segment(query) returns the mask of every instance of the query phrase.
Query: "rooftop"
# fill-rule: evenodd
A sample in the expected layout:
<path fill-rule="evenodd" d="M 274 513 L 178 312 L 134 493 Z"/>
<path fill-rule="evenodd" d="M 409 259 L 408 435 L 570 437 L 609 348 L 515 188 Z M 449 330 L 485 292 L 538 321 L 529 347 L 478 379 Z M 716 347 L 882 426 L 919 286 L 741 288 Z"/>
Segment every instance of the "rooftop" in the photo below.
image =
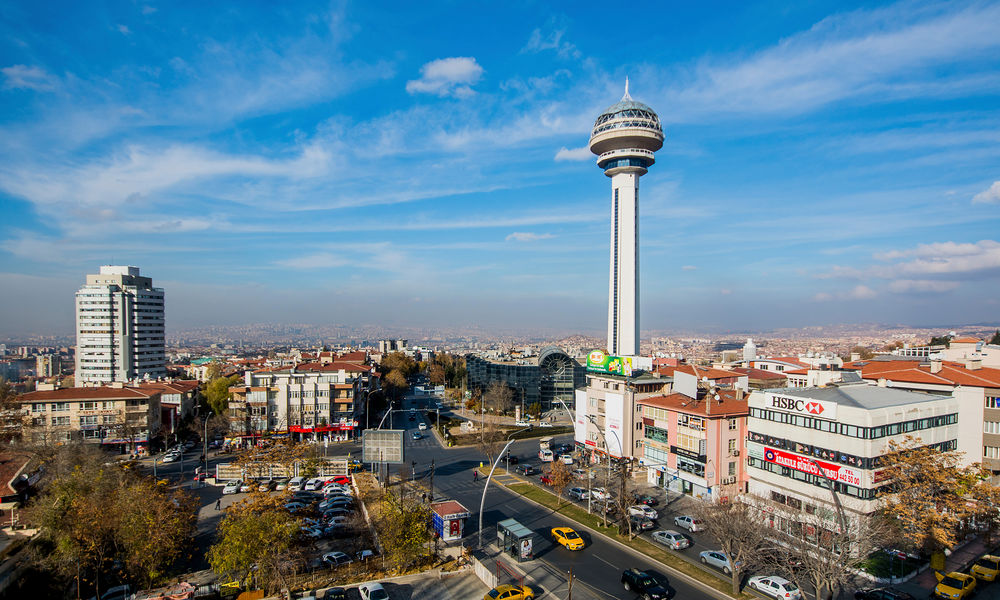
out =
<path fill-rule="evenodd" d="M 696 400 L 684 394 L 677 393 L 638 400 L 636 404 L 652 406 L 684 413 L 710 417 L 719 417 L 749 414 L 748 403 L 739 390 L 717 390 L 720 400 L 715 400 L 707 395 Z"/>
<path fill-rule="evenodd" d="M 854 384 L 816 388 L 781 388 L 771 389 L 767 391 L 794 397 L 832 402 L 842 406 L 871 410 L 911 404 L 943 400 L 944 396 L 898 389 L 881 387 L 868 384 Z"/>

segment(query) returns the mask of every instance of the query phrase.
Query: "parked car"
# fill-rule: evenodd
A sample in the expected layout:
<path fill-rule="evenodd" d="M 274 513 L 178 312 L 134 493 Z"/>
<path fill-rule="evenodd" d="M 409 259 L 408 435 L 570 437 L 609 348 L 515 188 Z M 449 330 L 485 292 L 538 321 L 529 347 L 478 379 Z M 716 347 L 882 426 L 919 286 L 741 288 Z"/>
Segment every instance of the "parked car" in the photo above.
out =
<path fill-rule="evenodd" d="M 346 516 L 350 516 L 354 513 L 351 509 L 345 508 L 331 508 L 323 511 L 323 518 L 328 520 L 337 517 Z"/>
<path fill-rule="evenodd" d="M 532 475 L 538 472 L 532 465 L 528 464 L 519 464 L 514 472 L 527 476 Z"/>
<path fill-rule="evenodd" d="M 587 489 L 578 487 L 572 487 L 567 490 L 567 495 L 570 499 L 577 500 L 586 500 L 591 495 Z"/>
<path fill-rule="evenodd" d="M 375 557 L 374 551 L 367 549 L 363 549 L 365 550 L 357 551 L 356 556 L 357 560 L 362 562 Z"/>
<path fill-rule="evenodd" d="M 582 550 L 585 546 L 585 542 L 572 528 L 566 527 L 558 527 L 550 529 L 550 535 L 553 542 L 561 545 L 569 550 Z"/>
<path fill-rule="evenodd" d="M 491 590 L 484 595 L 484 600 L 532 600 L 535 596 L 536 592 L 533 588 L 526 586 L 504 584 L 496 587 Z"/>
<path fill-rule="evenodd" d="M 561 454 L 560 459 L 563 463 L 567 465 L 571 465 L 574 464 L 574 459 L 572 455 L 570 454 Z"/>
<path fill-rule="evenodd" d="M 295 491 L 302 491 L 305 480 L 301 477 L 293 477 L 288 483 L 288 489 Z"/>
<path fill-rule="evenodd" d="M 957 572 L 950 572 L 946 574 L 939 572 L 935 572 L 938 583 L 934 589 L 934 595 L 938 597 L 959 600 L 969 597 L 975 592 L 976 584 L 976 578 L 968 574 Z"/>
<path fill-rule="evenodd" d="M 729 559 L 725 554 L 720 551 L 704 551 L 699 554 L 700 560 L 703 563 L 720 569 L 727 575 L 731 574 L 733 568 Z"/>
<path fill-rule="evenodd" d="M 674 523 L 676 526 L 684 528 L 691 532 L 697 532 L 705 529 L 705 525 L 702 520 L 694 517 L 685 515 L 686 516 L 679 516 L 674 518 Z"/>
<path fill-rule="evenodd" d="M 801 600 L 802 596 L 801 592 L 797 585 L 780 576 L 754 576 L 748 579 L 748 586 L 753 589 L 777 599 Z"/>
<path fill-rule="evenodd" d="M 628 507 L 628 513 L 631 515 L 639 515 L 651 520 L 657 519 L 658 514 L 656 510 L 648 506 L 639 504 Z"/>
<path fill-rule="evenodd" d="M 605 501 L 609 500 L 611 498 L 611 494 L 603 487 L 600 487 L 591 489 L 591 496 L 595 499 Z"/>
<path fill-rule="evenodd" d="M 319 478 L 314 478 L 308 480 L 303 488 L 308 491 L 315 491 L 321 489 L 325 483 L 325 481 Z"/>
<path fill-rule="evenodd" d="M 642 494 L 636 493 L 633 497 L 635 503 L 650 506 L 656 506 L 658 503 L 658 499 L 652 495 L 646 494 Z"/>
<path fill-rule="evenodd" d="M 329 565 L 334 567 L 352 563 L 353 559 L 346 553 L 337 551 L 327 553 L 322 556 L 322 560 Z"/>
<path fill-rule="evenodd" d="M 1000 572 L 1000 557 L 992 555 L 984 555 L 977 559 L 970 570 L 971 574 L 980 579 L 991 582 L 995 580 Z"/>
<path fill-rule="evenodd" d="M 911 594 L 894 588 L 865 588 L 855 592 L 855 596 L 856 600 L 916 600 Z"/>
<path fill-rule="evenodd" d="M 261 480 L 258 486 L 258 491 L 265 492 L 274 489 L 275 482 L 271 479 L 265 479 Z"/>
<path fill-rule="evenodd" d="M 292 501 L 285 504 L 284 507 L 287 510 L 292 513 L 294 513 L 307 507 L 308 505 L 304 503 L 295 501 Z"/>
<path fill-rule="evenodd" d="M 276 480 L 274 489 L 277 491 L 282 491 L 288 488 L 289 478 L 285 477 L 286 478 L 280 478 Z"/>
<path fill-rule="evenodd" d="M 248 480 L 243 482 L 239 490 L 241 492 L 250 492 L 255 486 L 254 482 Z"/>
<path fill-rule="evenodd" d="M 653 533 L 652 536 L 653 541 L 664 545 L 675 550 L 681 550 L 690 547 L 691 541 L 689 538 L 678 532 L 673 530 L 661 530 Z"/>
<path fill-rule="evenodd" d="M 238 493 L 242 485 L 242 481 L 238 480 L 231 480 L 227 482 L 222 491 L 224 495 L 234 494 Z"/>
<path fill-rule="evenodd" d="M 655 524 L 652 520 L 640 515 L 629 515 L 630 527 L 634 530 L 642 532 L 650 530 L 655 528 Z"/>
<path fill-rule="evenodd" d="M 649 600 L 665 600 L 669 597 L 666 589 L 658 580 L 646 572 L 632 568 L 624 571 L 621 578 L 621 582 L 625 590 Z"/>
<path fill-rule="evenodd" d="M 374 583 L 361 584 L 358 589 L 361 596 L 362 600 L 389 600 L 389 595 L 385 590 L 381 583 Z"/>

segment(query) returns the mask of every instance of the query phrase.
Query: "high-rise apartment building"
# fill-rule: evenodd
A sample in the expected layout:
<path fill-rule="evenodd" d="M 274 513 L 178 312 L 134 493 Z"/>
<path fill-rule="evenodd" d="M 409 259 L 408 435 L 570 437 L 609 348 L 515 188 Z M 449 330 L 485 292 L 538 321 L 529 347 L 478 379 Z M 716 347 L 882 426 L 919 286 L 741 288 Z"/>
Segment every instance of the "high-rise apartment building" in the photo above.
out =
<path fill-rule="evenodd" d="M 597 164 L 612 181 L 612 195 L 608 324 L 608 353 L 618 356 L 637 356 L 639 352 L 639 257 L 638 234 L 639 225 L 638 200 L 639 179 L 655 161 L 653 153 L 663 146 L 664 133 L 658 116 L 650 107 L 630 98 L 627 81 L 622 100 L 608 108 L 596 119 L 590 140 L 590 150 L 598 156 Z"/>
<path fill-rule="evenodd" d="M 145 378 L 166 376 L 164 340 L 165 331 L 164 294 L 162 289 L 153 287 L 151 278 L 140 276 L 140 268 L 131 266 L 107 266 L 101 266 L 98 274 L 88 274 L 86 283 L 76 294 L 77 347 L 76 352 L 76 383 L 83 386 Z"/>

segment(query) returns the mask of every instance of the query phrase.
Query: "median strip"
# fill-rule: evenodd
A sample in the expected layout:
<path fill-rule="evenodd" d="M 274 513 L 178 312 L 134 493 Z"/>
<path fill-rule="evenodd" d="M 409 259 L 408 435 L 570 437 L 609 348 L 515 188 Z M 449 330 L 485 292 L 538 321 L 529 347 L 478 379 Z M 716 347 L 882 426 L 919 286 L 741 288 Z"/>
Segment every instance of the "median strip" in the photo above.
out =
<path fill-rule="evenodd" d="M 592 514 L 572 503 L 562 502 L 559 497 L 550 492 L 529 483 L 520 483 L 503 486 L 528 500 L 548 508 L 606 538 L 661 563 L 666 567 L 684 576 L 688 579 L 706 586 L 728 598 L 734 597 L 729 593 L 731 585 L 729 580 L 714 575 L 701 569 L 695 564 L 685 560 L 679 556 L 640 537 L 630 539 L 617 533 L 617 527 L 602 527 L 603 518 L 599 515 Z M 740 598 L 759 600 L 757 596 L 741 593 Z"/>

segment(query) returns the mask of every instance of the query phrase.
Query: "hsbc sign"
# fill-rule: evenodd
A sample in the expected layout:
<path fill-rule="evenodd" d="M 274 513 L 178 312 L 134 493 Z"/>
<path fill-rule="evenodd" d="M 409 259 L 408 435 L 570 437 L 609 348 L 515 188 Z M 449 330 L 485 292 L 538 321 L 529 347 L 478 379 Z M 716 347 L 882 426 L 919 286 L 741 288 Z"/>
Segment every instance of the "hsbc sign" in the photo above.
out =
<path fill-rule="evenodd" d="M 817 417 L 836 421 L 836 414 L 837 404 L 832 402 L 803 398 L 794 397 L 768 393 L 765 397 L 765 408 L 807 416 Z"/>

